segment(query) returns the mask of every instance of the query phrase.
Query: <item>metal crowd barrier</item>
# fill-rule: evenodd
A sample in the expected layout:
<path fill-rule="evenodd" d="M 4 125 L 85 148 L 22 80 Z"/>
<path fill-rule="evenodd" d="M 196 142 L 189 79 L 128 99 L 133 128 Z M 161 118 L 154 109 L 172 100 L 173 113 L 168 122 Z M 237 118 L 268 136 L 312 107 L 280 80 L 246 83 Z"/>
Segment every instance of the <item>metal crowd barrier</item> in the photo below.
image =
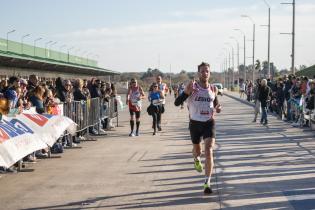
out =
<path fill-rule="evenodd" d="M 306 106 L 306 102 L 304 102 L 303 109 L 303 113 L 302 115 L 304 124 L 307 121 L 311 130 L 314 131 L 315 129 L 315 109 L 307 109 Z M 313 102 L 315 105 L 315 99 L 314 97 L 314 102 Z M 309 101 L 311 98 L 310 96 L 310 98 Z"/>
<path fill-rule="evenodd" d="M 77 132 L 81 132 L 91 127 L 97 126 L 99 131 L 100 124 L 102 120 L 116 118 L 117 120 L 117 127 L 118 125 L 118 114 L 117 103 L 114 97 L 106 100 L 102 98 L 93 98 L 86 101 L 73 101 L 69 103 L 65 103 L 61 104 L 62 108 L 62 114 L 68 117 L 74 121 L 78 125 Z"/>
<path fill-rule="evenodd" d="M 294 99 L 290 99 L 291 109 L 291 116 L 298 120 L 299 126 L 302 127 L 306 124 L 310 127 L 311 130 L 315 130 L 315 112 L 314 108 L 313 110 L 306 109 L 306 98 L 302 97 L 302 98 L 298 100 Z M 315 101 L 314 102 L 315 104 Z"/>
<path fill-rule="evenodd" d="M 112 97 L 110 101 L 108 102 L 109 106 L 108 111 L 109 111 L 109 115 L 108 115 L 110 119 L 112 119 L 116 118 L 116 124 L 117 124 L 116 126 L 118 127 L 118 118 L 119 120 L 118 115 L 119 117 L 118 112 L 118 103 L 115 97 Z"/>
<path fill-rule="evenodd" d="M 89 127 L 97 126 L 99 131 L 101 121 L 107 119 L 117 118 L 117 127 L 118 125 L 118 116 L 119 116 L 117 107 L 117 103 L 115 98 L 111 98 L 107 100 L 100 98 L 93 98 L 86 101 L 73 101 L 69 103 L 61 103 L 56 106 L 52 107 L 46 107 L 46 113 L 51 114 L 58 114 L 66 116 L 73 120 L 77 125 L 77 134 L 86 130 L 85 134 L 88 139 L 89 137 L 89 130 L 88 132 Z M 18 163 L 18 171 L 22 171 L 22 159 Z M 68 133 L 64 133 L 60 138 L 70 135 Z M 51 151 L 49 147 L 49 152 L 48 157 L 51 157 Z M 72 138 L 69 139 L 72 145 Z"/>

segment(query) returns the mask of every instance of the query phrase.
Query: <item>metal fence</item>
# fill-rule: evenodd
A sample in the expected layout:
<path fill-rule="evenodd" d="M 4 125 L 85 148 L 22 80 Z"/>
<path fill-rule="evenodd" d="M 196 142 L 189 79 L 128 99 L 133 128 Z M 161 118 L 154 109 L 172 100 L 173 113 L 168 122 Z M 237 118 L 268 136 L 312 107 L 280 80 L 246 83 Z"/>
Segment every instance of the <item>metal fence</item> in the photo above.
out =
<path fill-rule="evenodd" d="M 293 99 L 289 100 L 290 105 L 291 109 L 290 112 L 291 116 L 300 127 L 302 127 L 306 125 L 312 129 L 310 130 L 315 130 L 315 109 L 307 109 L 306 102 L 306 98 L 302 97 L 302 98 L 297 99 L 299 100 Z M 311 101 L 311 97 L 307 99 Z M 315 102 L 315 97 L 314 99 L 314 104 Z"/>
<path fill-rule="evenodd" d="M 89 128 L 89 127 L 93 127 L 98 126 L 98 132 L 101 122 L 107 119 L 110 120 L 116 118 L 117 123 L 116 124 L 118 127 L 118 115 L 119 117 L 116 98 L 114 97 L 108 99 L 102 98 L 95 98 L 89 99 L 85 101 L 72 101 L 68 103 L 64 103 L 59 105 L 60 106 L 61 114 L 68 117 L 74 121 L 78 125 L 77 132 L 83 131 Z"/>

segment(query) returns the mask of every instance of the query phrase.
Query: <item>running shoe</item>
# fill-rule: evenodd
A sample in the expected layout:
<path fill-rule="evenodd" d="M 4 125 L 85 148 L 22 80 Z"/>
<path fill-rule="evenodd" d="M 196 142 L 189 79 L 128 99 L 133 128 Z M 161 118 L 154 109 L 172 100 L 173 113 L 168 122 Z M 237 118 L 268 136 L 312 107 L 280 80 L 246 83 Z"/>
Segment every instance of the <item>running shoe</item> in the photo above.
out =
<path fill-rule="evenodd" d="M 135 135 L 132 131 L 129 135 L 130 137 L 134 137 Z"/>
<path fill-rule="evenodd" d="M 213 193 L 213 192 L 209 184 L 205 183 L 204 186 L 204 192 L 205 194 L 209 194 Z"/>
<path fill-rule="evenodd" d="M 203 171 L 203 167 L 200 160 L 196 159 L 194 162 L 194 166 L 197 171 L 201 173 Z"/>
<path fill-rule="evenodd" d="M 139 136 L 140 135 L 139 132 L 135 132 L 137 133 L 134 135 Z"/>

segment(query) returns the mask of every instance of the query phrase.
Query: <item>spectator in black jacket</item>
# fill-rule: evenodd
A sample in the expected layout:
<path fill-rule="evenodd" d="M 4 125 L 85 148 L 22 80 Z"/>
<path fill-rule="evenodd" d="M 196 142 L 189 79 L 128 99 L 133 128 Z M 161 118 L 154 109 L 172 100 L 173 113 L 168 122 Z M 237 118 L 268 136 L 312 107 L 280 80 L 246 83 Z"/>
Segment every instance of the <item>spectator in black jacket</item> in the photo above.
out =
<path fill-rule="evenodd" d="M 91 98 L 95 98 L 100 97 L 102 96 L 101 89 L 101 81 L 99 80 L 95 80 L 95 82 L 91 84 L 91 88 L 90 95 L 91 93 Z"/>
<path fill-rule="evenodd" d="M 258 114 L 261 112 L 261 104 L 259 100 L 259 93 L 261 80 L 259 78 L 258 80 L 257 78 L 256 83 L 254 87 L 254 101 L 255 105 L 254 112 L 254 118 L 253 122 L 256 122 Z"/>
<path fill-rule="evenodd" d="M 90 91 L 88 87 L 88 82 L 85 78 L 83 81 L 83 85 L 82 92 L 88 99 L 91 98 L 90 93 Z"/>
<path fill-rule="evenodd" d="M 284 102 L 285 98 L 284 87 L 282 80 L 279 80 L 277 83 L 276 95 L 277 109 L 277 113 L 282 119 L 283 107 Z"/>
<path fill-rule="evenodd" d="M 271 90 L 270 87 L 268 87 L 266 78 L 261 81 L 261 85 L 259 89 L 259 101 L 261 102 L 261 106 L 262 112 L 261 119 L 260 123 L 266 125 L 268 124 L 267 113 L 267 108 L 268 102 L 270 99 L 271 94 Z"/>
<path fill-rule="evenodd" d="M 286 109 L 287 115 L 287 121 L 291 121 L 291 103 L 289 102 L 290 98 L 290 91 L 292 87 L 293 83 L 292 81 L 294 77 L 295 78 L 293 75 L 289 75 L 287 78 L 285 74 L 284 81 L 284 91 L 285 99 L 287 103 L 287 111 Z"/>
<path fill-rule="evenodd" d="M 74 90 L 73 95 L 74 101 L 87 101 L 87 98 L 83 91 L 83 85 L 84 83 L 82 79 L 77 79 L 74 84 Z M 81 115 L 85 115 L 86 109 L 85 110 L 86 104 L 87 103 L 79 103 L 75 102 L 75 106 L 82 106 L 82 109 L 79 109 L 79 107 L 77 107 L 77 114 L 82 116 L 78 116 L 79 123 L 78 121 L 79 126 L 84 123 L 83 120 L 83 116 Z M 80 140 L 84 140 L 86 139 L 82 136 L 85 134 L 85 131 L 81 131 L 77 133 L 77 137 L 76 139 L 73 135 L 73 142 L 76 143 L 80 143 Z M 82 127 L 79 127 L 79 129 L 82 129 Z"/>
<path fill-rule="evenodd" d="M 65 90 L 62 79 L 59 76 L 56 80 L 56 97 L 60 99 L 61 102 L 65 102 L 66 101 L 66 97 Z"/>
<path fill-rule="evenodd" d="M 82 90 L 83 86 L 83 80 L 81 79 L 79 79 L 75 81 L 74 88 L 73 96 L 75 101 L 79 101 L 83 100 L 86 101 L 87 99 L 86 95 L 84 94 Z"/>

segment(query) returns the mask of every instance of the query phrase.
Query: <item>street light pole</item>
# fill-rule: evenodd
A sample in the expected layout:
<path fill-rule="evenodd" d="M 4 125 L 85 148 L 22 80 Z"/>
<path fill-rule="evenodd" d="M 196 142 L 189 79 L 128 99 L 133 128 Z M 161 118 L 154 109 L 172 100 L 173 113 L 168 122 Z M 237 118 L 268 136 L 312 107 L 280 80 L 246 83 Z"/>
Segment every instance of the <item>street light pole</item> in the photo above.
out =
<path fill-rule="evenodd" d="M 227 85 L 229 89 L 230 83 L 230 76 L 229 72 L 230 66 L 231 60 L 230 62 L 231 58 L 230 53 L 228 49 L 224 47 L 223 49 L 225 50 L 226 54 L 226 63 L 227 79 Z"/>
<path fill-rule="evenodd" d="M 240 29 L 233 29 L 240 32 L 243 34 L 243 38 L 244 40 L 243 39 L 244 43 L 244 83 L 246 80 L 246 37 L 244 32 Z"/>
<path fill-rule="evenodd" d="M 56 41 L 52 43 L 51 43 L 48 50 L 49 56 L 50 57 L 51 50 L 52 46 L 57 44 L 59 42 Z"/>
<path fill-rule="evenodd" d="M 292 36 L 292 45 L 291 62 L 291 70 L 294 75 L 295 73 L 295 7 L 296 3 L 295 5 L 295 0 L 292 0 L 292 3 L 280 3 L 283 4 L 291 4 L 293 8 L 293 12 L 292 19 L 293 17 L 292 24 L 292 33 L 280 33 L 283 34 L 291 34 Z"/>
<path fill-rule="evenodd" d="M 230 43 L 226 42 L 225 44 L 230 46 L 232 50 L 232 87 L 234 87 L 234 78 L 235 80 L 234 75 L 234 66 L 235 68 L 234 63 L 234 49 L 232 45 Z"/>
<path fill-rule="evenodd" d="M 172 80 L 171 75 L 172 69 L 172 65 L 170 63 L 170 88 L 172 88 Z"/>
<path fill-rule="evenodd" d="M 239 43 L 237 39 L 235 37 L 231 36 L 230 39 L 234 39 L 236 41 L 237 45 L 237 63 L 238 77 L 240 75 L 239 60 Z M 237 84 L 239 87 L 239 79 L 237 79 Z"/>
<path fill-rule="evenodd" d="M 69 48 L 68 49 L 68 58 L 67 59 L 69 64 L 70 58 L 70 50 L 74 48 L 73 46 Z"/>
<path fill-rule="evenodd" d="M 253 50 L 252 65 L 252 70 L 253 72 L 252 71 L 253 82 L 255 79 L 255 67 L 254 69 L 255 61 L 255 23 L 254 21 L 250 16 L 246 15 L 241 15 L 241 17 L 244 17 L 249 19 L 253 24 L 253 41 L 252 39 L 253 43 Z"/>
<path fill-rule="evenodd" d="M 270 21 L 271 23 L 270 16 L 270 6 L 267 2 L 266 0 L 263 0 L 267 6 L 268 8 L 268 25 L 261 25 L 263 26 L 267 26 L 268 28 L 268 59 L 267 57 L 268 61 L 268 74 L 267 78 L 270 78 Z"/>
<path fill-rule="evenodd" d="M 224 87 L 226 87 L 226 67 L 227 69 L 226 64 L 226 58 L 224 54 L 223 64 L 223 68 L 224 80 Z"/>
<path fill-rule="evenodd" d="M 6 45 L 7 43 L 6 48 L 7 53 L 9 50 L 9 42 L 8 38 L 9 34 L 14 32 L 17 30 L 14 29 L 12 30 L 8 32 L 7 31 L 6 42 L 7 42 Z"/>
<path fill-rule="evenodd" d="M 45 58 L 47 58 L 47 45 L 53 42 L 51 41 L 49 41 L 45 43 Z"/>
<path fill-rule="evenodd" d="M 36 55 L 36 42 L 42 39 L 43 38 L 38 38 L 34 40 L 34 58 Z"/>
<path fill-rule="evenodd" d="M 225 84 L 224 79 L 225 81 L 224 75 L 225 77 L 224 70 L 224 59 L 220 64 L 220 73 L 221 71 L 220 76 L 220 80 L 219 81 L 223 84 L 225 85 L 224 82 Z M 222 56 L 224 56 L 224 55 L 223 51 L 222 53 L 220 53 L 218 58 L 215 60 L 221 60 Z M 223 81 L 222 79 L 223 77 Z"/>
<path fill-rule="evenodd" d="M 292 7 L 293 5 L 293 15 L 292 30 L 292 56 L 291 54 L 292 58 L 292 63 L 291 61 L 292 68 L 291 66 L 293 74 L 295 74 L 295 0 L 293 0 Z"/>
<path fill-rule="evenodd" d="M 23 35 L 21 38 L 21 54 L 23 54 L 24 42 L 23 44 L 24 38 L 31 36 L 29 35 L 31 34 L 25 34 L 27 35 Z"/>
<path fill-rule="evenodd" d="M 59 60 L 61 60 L 61 52 L 62 48 L 66 47 L 65 43 L 63 46 L 62 44 L 59 48 Z"/>
<path fill-rule="evenodd" d="M 228 58 L 226 54 L 225 61 L 225 69 L 226 69 L 225 74 L 226 80 L 225 78 L 226 87 L 228 87 L 229 80 L 228 69 Z"/>

